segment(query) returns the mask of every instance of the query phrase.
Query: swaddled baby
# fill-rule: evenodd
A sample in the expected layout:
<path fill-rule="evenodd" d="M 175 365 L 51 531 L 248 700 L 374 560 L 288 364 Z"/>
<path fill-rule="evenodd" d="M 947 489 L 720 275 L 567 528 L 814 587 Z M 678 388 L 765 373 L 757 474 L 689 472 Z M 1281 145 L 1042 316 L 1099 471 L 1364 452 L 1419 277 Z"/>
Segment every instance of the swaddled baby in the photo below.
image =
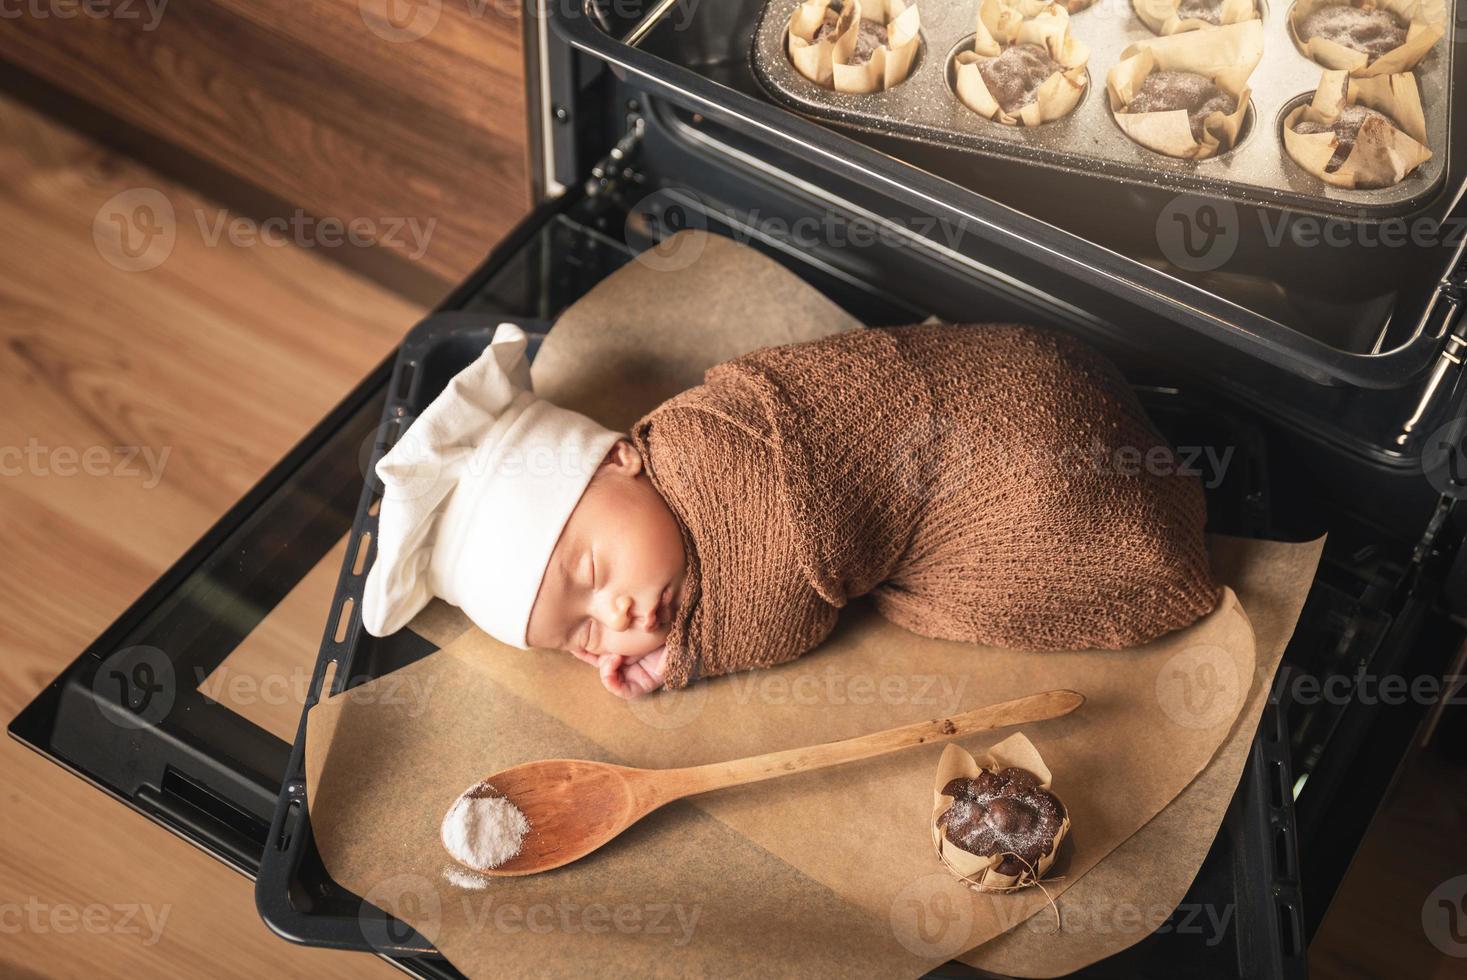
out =
<path fill-rule="evenodd" d="M 751 353 L 708 370 L 703 383 L 654 409 L 623 436 L 530 395 L 523 334 L 503 325 L 483 359 L 461 373 L 379 466 L 386 490 L 363 608 L 364 625 L 378 635 L 400 628 L 435 594 L 458 606 L 487 633 L 515 646 L 562 648 L 597 668 L 604 686 L 622 697 L 794 659 L 822 643 L 847 601 L 868 594 L 882 616 L 927 637 L 1042 650 L 1129 647 L 1190 624 L 1213 609 L 1218 597 L 1203 544 L 1204 503 L 1197 481 L 1157 462 L 1170 454 L 1118 372 L 1074 338 L 1020 326 L 921 326 L 859 330 Z"/>

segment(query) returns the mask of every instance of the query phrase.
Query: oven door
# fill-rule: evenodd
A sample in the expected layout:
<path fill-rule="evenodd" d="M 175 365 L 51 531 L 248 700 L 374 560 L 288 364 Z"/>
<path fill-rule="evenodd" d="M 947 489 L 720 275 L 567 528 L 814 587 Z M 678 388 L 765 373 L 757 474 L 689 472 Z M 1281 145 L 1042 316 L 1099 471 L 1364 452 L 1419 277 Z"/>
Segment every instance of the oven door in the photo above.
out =
<path fill-rule="evenodd" d="M 604 77 L 618 166 L 587 169 L 587 183 L 538 208 L 441 307 L 550 324 L 562 309 L 666 232 L 693 225 L 735 237 L 775 257 L 870 325 L 909 322 L 928 315 L 927 297 L 941 296 L 948 309 L 981 310 L 983 319 L 1025 320 L 1081 332 L 1105 345 L 1136 381 L 1160 426 L 1186 445 L 1238 446 L 1240 461 L 1211 494 L 1214 531 L 1303 538 L 1331 532 L 1325 565 L 1289 654 L 1290 669 L 1322 675 L 1351 672 L 1361 662 L 1429 672 L 1452 637 L 1427 634 L 1425 608 L 1455 545 L 1428 481 L 1361 458 L 1287 427 L 1197 380 L 1184 364 L 1112 342 L 1129 308 L 1101 295 L 1085 309 L 955 249 L 938 249 L 901 229 L 836 253 L 769 234 L 772 219 L 790 228 L 803 219 L 880 222 L 879 213 L 772 169 L 778 154 L 751 154 L 732 132 L 710 130 L 692 111 Z M 315 653 L 338 629 L 331 601 L 392 371 L 383 363 L 10 725 L 12 735 L 247 876 L 256 876 L 267 848 L 288 849 L 309 831 L 291 745 L 301 737 L 303 705 L 320 685 Z M 1412 718 L 1357 719 L 1352 706 L 1278 705 L 1270 710 L 1225 825 L 1187 901 L 1237 907 L 1225 934 L 1204 950 L 1183 930 L 1163 928 L 1097 971 L 1170 977 L 1183 967 L 1206 976 L 1302 977 L 1312 900 L 1324 908 L 1413 729 Z M 364 933 L 365 902 L 339 888 L 309 855 L 285 880 L 262 881 L 259 902 L 268 922 L 289 939 L 378 952 L 421 976 L 454 975 L 451 967 L 411 930 Z M 1333 822 L 1332 862 L 1320 861 L 1316 884 L 1295 845 L 1295 794 L 1307 779 L 1299 804 L 1320 817 L 1348 793 L 1362 819 Z M 405 631 L 399 641 L 380 646 L 369 669 L 377 675 L 432 651 Z M 1361 515 L 1361 487 L 1389 494 L 1392 508 Z"/>

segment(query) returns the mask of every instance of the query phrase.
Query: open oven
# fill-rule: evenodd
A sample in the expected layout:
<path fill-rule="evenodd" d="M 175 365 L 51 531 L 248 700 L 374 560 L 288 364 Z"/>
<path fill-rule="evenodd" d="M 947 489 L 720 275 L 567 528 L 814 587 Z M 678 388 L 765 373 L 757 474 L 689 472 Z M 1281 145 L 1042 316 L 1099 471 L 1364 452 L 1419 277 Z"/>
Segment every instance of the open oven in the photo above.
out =
<path fill-rule="evenodd" d="M 1159 426 L 1175 444 L 1229 450 L 1229 463 L 1208 481 L 1210 531 L 1294 541 L 1328 535 L 1324 557 L 1232 806 L 1188 899 L 1237 905 L 1225 939 L 1203 951 L 1166 928 L 1087 973 L 1102 975 L 1304 976 L 1307 945 L 1430 705 L 1411 700 L 1294 698 L 1301 678 L 1346 692 L 1372 677 L 1442 678 L 1462 643 L 1467 590 L 1460 550 L 1467 471 L 1460 462 L 1467 321 L 1462 320 L 1465 127 L 1456 127 L 1432 181 L 1390 214 L 1347 195 L 1320 209 L 1229 194 L 1200 167 L 1150 185 L 1108 172 L 1074 170 L 795 113 L 753 65 L 765 0 L 549 3 L 525 12 L 544 201 L 439 308 L 513 319 L 543 334 L 560 311 L 651 243 L 690 226 L 732 237 L 770 255 L 869 325 L 925 319 L 1029 321 L 1079 333 L 1121 365 Z M 287 939 L 383 954 L 418 976 L 456 975 L 411 928 L 364 934 L 363 901 L 331 882 L 309 842 L 299 724 L 292 744 L 208 696 L 201 683 L 313 577 L 335 579 L 385 405 L 398 398 L 391 362 L 375 371 L 11 724 L 11 734 L 252 878 L 264 919 Z M 410 632 L 375 641 L 325 607 L 322 664 L 337 659 L 336 690 L 432 652 Z M 1447 57 L 1464 24 L 1457 11 L 1442 47 L 1443 97 L 1466 98 L 1464 57 Z M 1382 246 L 1382 224 L 1405 221 L 1418 233 Z M 324 670 L 311 672 L 308 703 L 319 696 Z M 930 45 L 923 58 L 939 66 L 946 54 Z"/>

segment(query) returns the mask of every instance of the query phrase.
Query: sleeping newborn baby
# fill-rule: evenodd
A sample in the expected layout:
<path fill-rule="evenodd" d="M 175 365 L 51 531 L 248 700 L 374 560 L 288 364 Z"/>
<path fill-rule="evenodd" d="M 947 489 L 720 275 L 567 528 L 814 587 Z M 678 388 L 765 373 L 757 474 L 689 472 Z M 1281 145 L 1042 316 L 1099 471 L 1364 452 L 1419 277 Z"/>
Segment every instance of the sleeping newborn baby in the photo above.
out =
<path fill-rule="evenodd" d="M 363 623 L 376 636 L 401 628 L 435 595 L 459 607 L 485 632 L 515 647 L 561 648 L 597 668 L 605 688 L 623 697 L 795 659 L 823 642 L 849 600 L 868 595 L 885 618 L 924 636 L 1035 650 L 1130 647 L 1185 626 L 1211 611 L 1218 600 L 1203 542 L 1204 502 L 1196 479 L 1152 462 L 1170 454 L 1120 375 L 1096 353 L 1068 336 L 1010 325 L 872 328 L 751 353 L 708 370 L 703 383 L 659 406 L 622 435 L 532 395 L 522 331 L 503 324 L 483 357 L 457 376 L 377 466 L 384 485 L 377 548 L 363 600 Z"/>

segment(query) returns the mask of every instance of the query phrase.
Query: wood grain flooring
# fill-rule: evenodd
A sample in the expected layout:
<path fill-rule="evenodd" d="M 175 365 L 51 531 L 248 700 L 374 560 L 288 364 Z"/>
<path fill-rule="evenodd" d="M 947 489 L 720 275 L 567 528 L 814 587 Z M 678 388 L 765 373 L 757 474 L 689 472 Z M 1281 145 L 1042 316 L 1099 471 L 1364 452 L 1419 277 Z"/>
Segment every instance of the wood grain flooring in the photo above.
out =
<path fill-rule="evenodd" d="M 422 311 L 312 252 L 292 247 L 209 245 L 188 214 L 217 207 L 7 101 L 0 98 L 0 227 L 0 543 L 0 714 L 8 721 L 391 348 Z M 250 882 L 8 738 L 0 754 L 0 977 L 397 976 L 389 966 L 369 956 L 299 948 L 271 936 L 255 912 Z M 181 217 L 171 255 L 151 271 L 127 272 L 109 262 L 94 240 L 94 221 L 116 195 L 140 188 L 157 191 Z M 296 655 L 310 660 L 319 634 L 308 601 L 278 617 L 271 655 L 278 671 Z M 155 466 L 126 462 L 115 446 L 151 452 Z M 315 633 L 303 647 L 291 637 Z"/>
<path fill-rule="evenodd" d="M 178 147 L 318 218 L 379 221 L 372 236 L 379 247 L 452 285 L 529 209 L 528 138 L 519 0 L 189 0 L 175 3 L 146 0 L 91 4 L 110 16 L 78 16 L 76 2 L 14 2 L 0 29 L 0 58 L 109 113 L 164 147 Z M 391 232 L 386 219 L 412 219 L 434 227 L 426 244 Z"/>

